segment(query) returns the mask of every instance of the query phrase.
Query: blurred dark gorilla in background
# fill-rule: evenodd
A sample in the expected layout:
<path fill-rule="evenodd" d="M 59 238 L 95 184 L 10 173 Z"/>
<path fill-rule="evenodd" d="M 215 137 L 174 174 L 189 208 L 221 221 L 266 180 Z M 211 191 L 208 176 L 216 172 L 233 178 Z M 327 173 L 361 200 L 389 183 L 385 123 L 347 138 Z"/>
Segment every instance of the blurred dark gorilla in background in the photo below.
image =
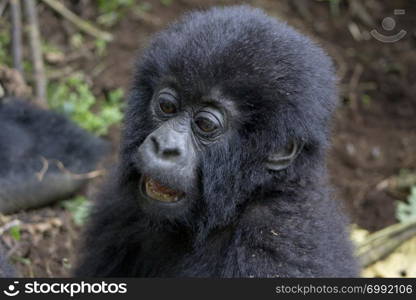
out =
<path fill-rule="evenodd" d="M 25 101 L 10 97 L 0 98 L 0 213 L 5 214 L 15 213 L 19 211 L 42 206 L 57 200 L 68 198 L 76 192 L 87 182 L 87 178 L 81 175 L 95 169 L 98 162 L 108 150 L 108 145 L 103 141 L 82 129 L 58 113 L 41 109 Z M 0 277 L 10 277 L 16 275 L 15 271 L 6 261 L 5 252 L 0 248 Z"/>
<path fill-rule="evenodd" d="M 336 201 L 330 195 L 325 161 L 330 131 L 329 123 L 337 102 L 337 95 L 334 71 L 330 60 L 321 49 L 308 39 L 283 23 L 265 15 L 262 11 L 245 6 L 238 6 L 191 13 L 156 36 L 140 61 L 130 95 L 118 172 L 101 193 L 87 231 L 83 254 L 75 271 L 76 276 L 196 277 L 347 277 L 359 275 L 348 237 L 347 222 Z"/>

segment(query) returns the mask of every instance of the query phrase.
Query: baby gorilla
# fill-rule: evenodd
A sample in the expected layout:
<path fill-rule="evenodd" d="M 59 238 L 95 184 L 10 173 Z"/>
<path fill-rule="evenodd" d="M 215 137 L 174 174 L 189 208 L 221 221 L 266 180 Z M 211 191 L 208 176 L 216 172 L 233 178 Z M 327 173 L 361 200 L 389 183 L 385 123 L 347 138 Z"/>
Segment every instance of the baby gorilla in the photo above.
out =
<path fill-rule="evenodd" d="M 331 277 L 356 276 L 358 272 L 346 230 L 346 219 L 330 195 L 326 176 L 325 156 L 328 145 L 329 123 L 337 98 L 332 64 L 323 51 L 308 39 L 283 23 L 267 16 L 260 10 L 240 6 L 214 9 L 187 14 L 182 20 L 156 36 L 140 62 L 131 91 L 126 117 L 120 164 L 117 173 L 102 193 L 95 207 L 86 236 L 83 255 L 75 271 L 76 276 L 201 277 Z"/>

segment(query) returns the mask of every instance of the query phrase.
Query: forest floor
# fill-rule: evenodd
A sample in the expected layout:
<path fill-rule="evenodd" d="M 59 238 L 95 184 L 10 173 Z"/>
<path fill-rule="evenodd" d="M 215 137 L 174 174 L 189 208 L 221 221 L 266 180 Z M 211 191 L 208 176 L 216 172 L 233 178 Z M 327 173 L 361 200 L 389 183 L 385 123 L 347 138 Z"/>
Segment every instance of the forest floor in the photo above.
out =
<path fill-rule="evenodd" d="M 280 18 L 317 41 L 334 59 L 340 80 L 341 104 L 335 118 L 333 133 L 333 147 L 329 155 L 329 167 L 336 194 L 343 202 L 353 222 L 370 231 L 377 230 L 396 222 L 395 202 L 405 199 L 383 187 L 383 182 L 405 170 L 416 169 L 416 27 L 416 3 L 409 1 L 391 1 L 387 2 L 367 1 L 365 8 L 360 1 L 341 2 L 339 7 L 331 9 L 328 1 L 306 1 L 299 5 L 300 1 L 288 1 L 253 0 L 244 2 L 264 9 L 269 14 Z M 148 42 L 150 35 L 161 29 L 185 12 L 191 9 L 208 7 L 215 4 L 241 3 L 241 1 L 229 1 L 175 0 L 167 2 L 156 0 L 146 0 L 152 7 L 140 16 L 129 11 L 124 14 L 120 21 L 108 30 L 114 35 L 115 40 L 109 44 L 105 56 L 100 58 L 89 55 L 81 55 L 71 63 L 71 67 L 81 70 L 92 77 L 94 94 L 99 94 L 119 87 L 128 90 L 135 59 Z M 13 255 L 20 272 L 26 276 L 67 276 L 76 255 L 81 228 L 74 224 L 68 212 L 58 205 L 19 214 L 18 218 L 27 224 L 27 231 L 22 233 L 19 243 L 15 247 Z M 68 38 L 76 29 L 51 10 L 40 6 L 40 24 L 43 38 L 65 50 Z M 397 23 L 394 34 L 403 28 L 408 34 L 397 43 L 383 43 L 371 37 L 370 32 L 374 28 L 387 35 L 380 25 L 384 17 L 393 16 L 394 9 L 406 9 L 406 14 L 395 17 Z M 98 13 L 94 5 L 87 1 L 66 1 L 67 6 L 81 17 L 94 22 Z M 114 126 L 107 138 L 113 142 L 116 153 L 119 140 L 120 126 Z M 88 189 L 88 195 L 98 187 L 94 185 Z M 97 66 L 101 70 L 97 77 Z"/>

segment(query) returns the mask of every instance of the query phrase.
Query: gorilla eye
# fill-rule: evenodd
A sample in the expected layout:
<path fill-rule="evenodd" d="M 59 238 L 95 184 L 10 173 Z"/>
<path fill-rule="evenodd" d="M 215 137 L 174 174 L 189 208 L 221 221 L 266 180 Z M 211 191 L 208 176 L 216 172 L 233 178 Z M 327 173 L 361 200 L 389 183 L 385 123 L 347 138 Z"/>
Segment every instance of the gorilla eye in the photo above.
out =
<path fill-rule="evenodd" d="M 176 99 L 172 95 L 164 93 L 164 94 L 159 95 L 159 106 L 162 112 L 166 114 L 175 114 L 177 111 L 177 106 Z"/>
<path fill-rule="evenodd" d="M 216 124 L 210 120 L 205 118 L 200 118 L 195 121 L 195 122 L 198 127 L 203 131 L 208 133 L 213 131 L 218 128 L 217 124 Z"/>
<path fill-rule="evenodd" d="M 221 123 L 222 118 L 221 114 L 218 112 L 213 112 L 203 111 L 199 113 L 196 115 L 194 122 L 199 132 L 203 134 L 212 134 L 216 132 L 220 129 L 222 128 L 222 121 Z"/>

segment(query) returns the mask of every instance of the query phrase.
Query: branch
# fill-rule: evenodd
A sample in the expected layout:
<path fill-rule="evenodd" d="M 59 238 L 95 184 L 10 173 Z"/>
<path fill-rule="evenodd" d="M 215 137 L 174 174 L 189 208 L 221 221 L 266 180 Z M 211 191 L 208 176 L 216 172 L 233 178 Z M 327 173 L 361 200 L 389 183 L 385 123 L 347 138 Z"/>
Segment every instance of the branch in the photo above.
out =
<path fill-rule="evenodd" d="M 93 179 L 97 177 L 101 176 L 105 174 L 105 170 L 96 170 L 86 173 L 76 174 L 78 173 L 73 173 L 67 169 L 66 169 L 64 165 L 61 161 L 57 160 L 51 160 L 56 163 L 57 167 L 64 173 L 70 175 L 72 178 L 80 180 L 87 179 Z"/>
<path fill-rule="evenodd" d="M 379 183 L 377 184 L 376 189 L 379 190 L 383 190 L 387 188 L 389 188 L 393 190 L 398 189 L 396 190 L 406 189 L 416 185 L 416 173 L 405 173 L 407 174 L 402 174 L 388 177 Z"/>
<path fill-rule="evenodd" d="M 105 174 L 105 170 L 96 170 L 86 173 L 74 173 L 67 169 L 61 161 L 54 159 L 50 160 L 50 161 L 45 158 L 46 157 L 41 156 L 40 158 L 42 161 L 42 167 L 40 171 L 35 174 L 39 182 L 43 181 L 45 175 L 48 171 L 49 170 L 50 162 L 55 163 L 59 170 L 63 173 L 68 175 L 72 178 L 77 180 L 92 179 L 101 176 Z"/>
<path fill-rule="evenodd" d="M 416 220 L 404 223 L 399 223 L 388 227 L 372 234 L 362 243 L 358 247 L 357 255 L 360 259 L 362 266 L 366 267 L 387 256 L 395 249 L 407 240 L 415 236 L 416 236 Z"/>
<path fill-rule="evenodd" d="M 31 46 L 32 60 L 34 67 L 34 73 L 36 96 L 37 101 L 43 106 L 47 108 L 46 95 L 46 80 L 43 60 L 41 48 L 40 35 L 39 29 L 38 22 L 37 12 L 34 0 L 24 0 L 27 19 L 29 27 L 30 45 Z"/>
<path fill-rule="evenodd" d="M 23 74 L 22 59 L 22 24 L 21 9 L 20 0 L 10 0 L 10 5 L 11 15 L 10 13 L 12 28 L 11 32 L 12 38 L 12 47 L 13 67 Z"/>
<path fill-rule="evenodd" d="M 65 18 L 74 24 L 80 29 L 88 34 L 100 39 L 107 41 L 113 40 L 113 36 L 109 33 L 101 30 L 95 27 L 90 23 L 80 18 L 71 11 L 66 8 L 63 4 L 55 0 L 41 0 L 48 5 L 60 14 Z"/>

